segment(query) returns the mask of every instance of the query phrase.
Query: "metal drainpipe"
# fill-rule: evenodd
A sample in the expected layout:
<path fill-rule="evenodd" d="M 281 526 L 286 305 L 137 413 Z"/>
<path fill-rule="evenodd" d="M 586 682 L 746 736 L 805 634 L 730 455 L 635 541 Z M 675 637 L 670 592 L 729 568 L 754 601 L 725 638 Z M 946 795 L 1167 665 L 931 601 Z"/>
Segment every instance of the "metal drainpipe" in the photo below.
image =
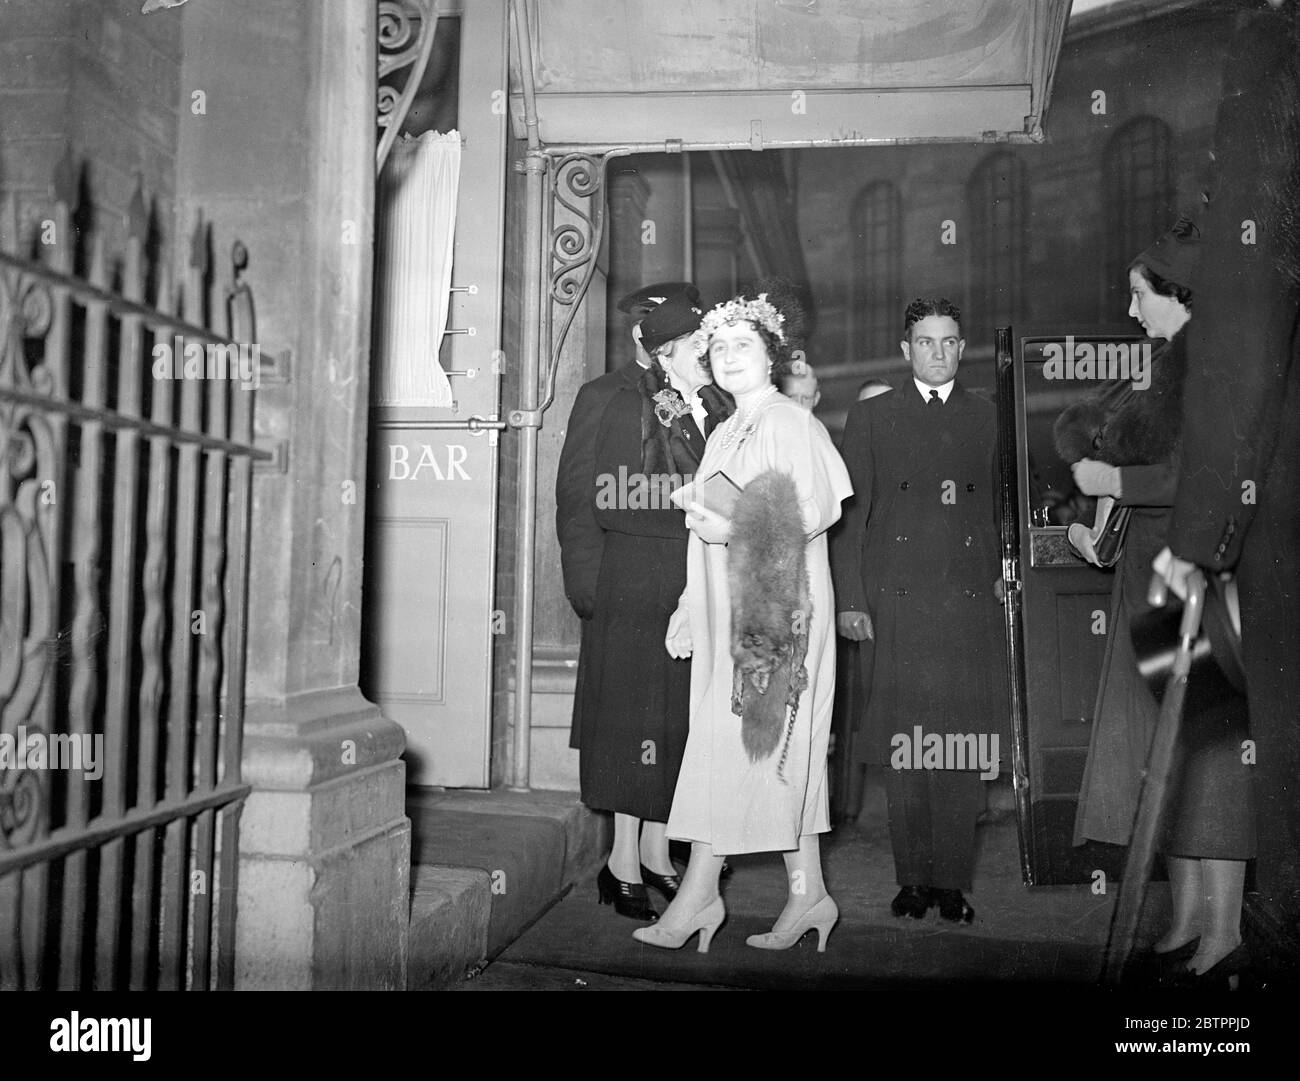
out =
<path fill-rule="evenodd" d="M 516 645 L 513 760 L 508 788 L 526 792 L 530 786 L 532 657 L 537 485 L 537 439 L 542 415 L 537 411 L 541 355 L 542 251 L 544 181 L 547 165 L 540 143 L 535 104 L 531 48 L 525 0 L 510 0 L 522 83 L 528 146 L 525 167 L 525 258 L 523 278 L 522 347 L 519 408 L 511 413 L 510 422 L 520 433 L 517 493 L 517 531 L 515 619 Z"/>

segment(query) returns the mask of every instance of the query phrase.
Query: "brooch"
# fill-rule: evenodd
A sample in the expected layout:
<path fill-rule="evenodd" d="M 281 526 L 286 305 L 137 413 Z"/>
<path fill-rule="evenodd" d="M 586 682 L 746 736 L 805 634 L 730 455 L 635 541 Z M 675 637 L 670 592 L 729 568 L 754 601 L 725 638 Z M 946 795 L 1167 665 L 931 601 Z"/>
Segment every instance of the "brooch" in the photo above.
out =
<path fill-rule="evenodd" d="M 654 411 L 657 418 L 664 427 L 670 427 L 673 420 L 690 412 L 689 408 L 676 390 L 667 388 L 656 393 L 653 397 L 655 404 Z"/>

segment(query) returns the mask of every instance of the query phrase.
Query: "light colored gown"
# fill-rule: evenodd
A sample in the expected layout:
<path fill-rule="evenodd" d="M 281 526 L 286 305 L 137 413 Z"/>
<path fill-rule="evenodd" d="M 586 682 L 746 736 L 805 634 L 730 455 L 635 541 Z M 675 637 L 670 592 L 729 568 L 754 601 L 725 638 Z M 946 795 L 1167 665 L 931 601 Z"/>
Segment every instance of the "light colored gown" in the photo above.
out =
<path fill-rule="evenodd" d="M 848 473 L 824 426 L 804 408 L 777 394 L 758 411 L 751 434 L 724 450 L 723 441 L 734 417 L 718 428 L 709 439 L 696 477 L 702 480 L 721 469 L 742 488 L 761 472 L 778 469 L 791 475 L 800 496 L 803 521 L 808 538 L 807 559 L 812 605 L 806 663 L 810 682 L 800 699 L 784 770 L 784 782 L 777 776 L 780 748 L 767 759 L 751 762 L 741 742 L 741 718 L 731 711 L 733 673 L 727 545 L 707 544 L 692 532 L 688 545 L 687 587 L 681 602 L 687 605 L 693 642 L 689 736 L 667 826 L 669 838 L 710 843 L 717 855 L 797 849 L 801 836 L 830 830 L 826 765 L 835 682 L 834 606 L 825 532 L 841 516 L 840 502 L 853 493 Z"/>

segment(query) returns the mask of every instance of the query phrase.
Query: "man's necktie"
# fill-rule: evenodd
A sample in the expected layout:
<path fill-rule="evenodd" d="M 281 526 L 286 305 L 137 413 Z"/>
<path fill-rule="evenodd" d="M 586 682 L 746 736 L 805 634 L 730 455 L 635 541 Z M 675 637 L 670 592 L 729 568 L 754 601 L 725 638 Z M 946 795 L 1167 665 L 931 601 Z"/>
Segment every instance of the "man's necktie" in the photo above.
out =
<path fill-rule="evenodd" d="M 931 389 L 929 393 L 930 395 L 927 405 L 930 406 L 941 406 L 944 404 L 942 399 L 936 389 Z"/>

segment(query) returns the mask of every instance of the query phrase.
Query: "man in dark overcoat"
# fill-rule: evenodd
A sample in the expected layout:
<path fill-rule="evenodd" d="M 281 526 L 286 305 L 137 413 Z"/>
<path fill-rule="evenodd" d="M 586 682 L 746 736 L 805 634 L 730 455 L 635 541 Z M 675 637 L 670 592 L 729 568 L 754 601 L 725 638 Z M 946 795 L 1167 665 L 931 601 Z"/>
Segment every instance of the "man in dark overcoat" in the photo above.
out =
<path fill-rule="evenodd" d="M 974 912 L 963 896 L 972 882 L 976 821 L 984 806 L 983 780 L 996 778 L 999 758 L 1009 758 L 1003 627 L 992 589 L 1000 568 L 995 511 L 996 409 L 988 400 L 966 390 L 955 378 L 964 347 L 958 309 L 946 300 L 920 299 L 908 305 L 902 349 L 913 369 L 887 393 L 854 404 L 848 416 L 841 450 L 856 493 L 845 505 L 845 531 L 833 557 L 839 631 L 853 640 L 875 639 L 872 678 L 859 740 L 866 740 L 868 761 L 887 766 L 886 792 L 899 893 L 891 907 L 894 915 L 920 918 L 934 905 L 945 919 L 970 922 Z"/>
<path fill-rule="evenodd" d="M 1196 316 L 1189 325 L 1180 480 L 1168 539 L 1177 565 L 1163 552 L 1155 564 L 1167 574 L 1185 573 L 1189 562 L 1214 573 L 1236 571 L 1258 806 L 1257 888 L 1270 914 L 1300 936 L 1300 319 L 1300 47 L 1294 4 L 1275 12 L 1261 6 L 1236 35 L 1225 69 L 1224 92 L 1214 135 L 1215 170 L 1202 227 L 1202 254 L 1195 282 Z"/>

